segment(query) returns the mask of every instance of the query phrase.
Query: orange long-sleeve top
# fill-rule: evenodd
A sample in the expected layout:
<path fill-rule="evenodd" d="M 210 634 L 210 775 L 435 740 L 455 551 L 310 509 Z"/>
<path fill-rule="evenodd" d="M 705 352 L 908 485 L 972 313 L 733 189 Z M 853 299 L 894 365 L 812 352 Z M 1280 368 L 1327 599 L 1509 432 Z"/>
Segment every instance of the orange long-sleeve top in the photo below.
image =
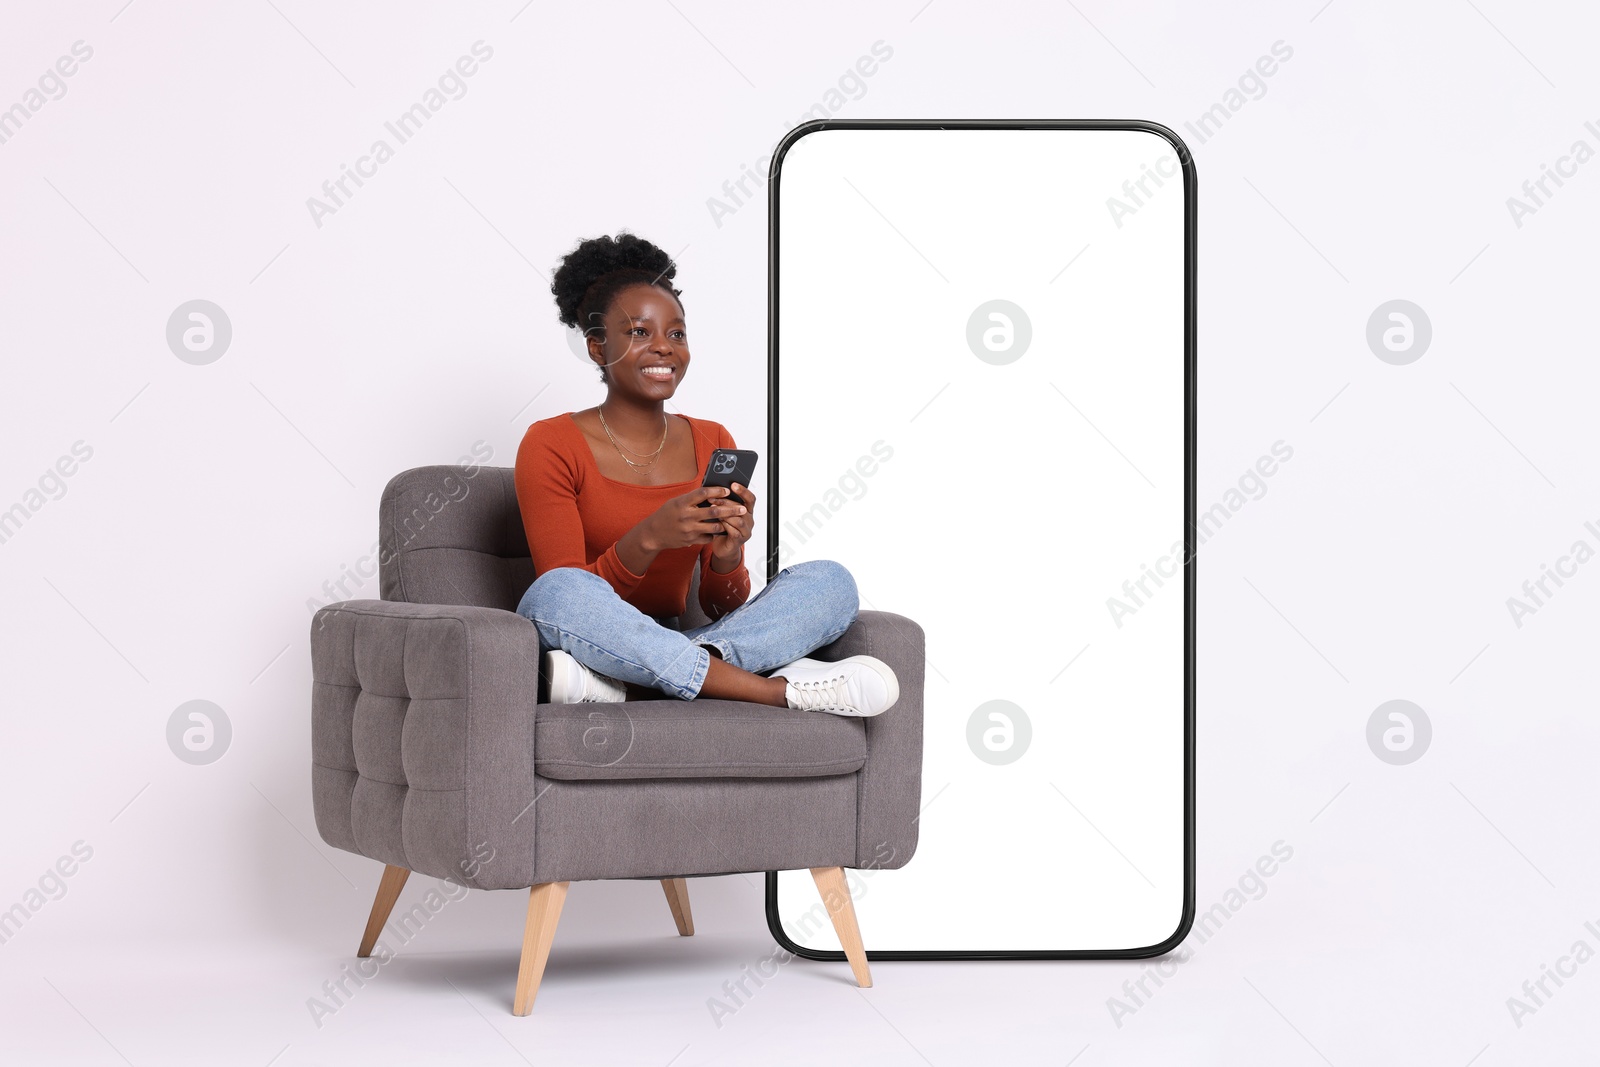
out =
<path fill-rule="evenodd" d="M 746 602 L 750 594 L 750 577 L 742 555 L 737 568 L 723 575 L 712 569 L 712 543 L 661 550 L 643 574 L 634 574 L 623 564 L 615 548 L 620 538 L 669 499 L 697 488 L 702 479 L 651 486 L 620 482 L 601 473 L 587 439 L 570 412 L 531 423 L 519 447 L 514 470 L 514 485 L 536 576 L 558 567 L 577 567 L 603 576 L 622 599 L 652 617 L 683 615 L 696 559 L 700 561 L 699 603 L 706 616 L 714 621 Z M 705 471 L 714 448 L 737 448 L 729 431 L 714 421 L 685 417 L 693 433 L 697 470 Z"/>

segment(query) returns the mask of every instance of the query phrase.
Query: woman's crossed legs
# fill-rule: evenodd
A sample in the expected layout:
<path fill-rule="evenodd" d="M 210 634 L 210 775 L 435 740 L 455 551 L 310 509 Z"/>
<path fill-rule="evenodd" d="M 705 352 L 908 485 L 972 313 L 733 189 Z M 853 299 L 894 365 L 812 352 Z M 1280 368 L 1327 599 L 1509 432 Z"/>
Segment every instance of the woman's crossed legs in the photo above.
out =
<path fill-rule="evenodd" d="M 856 619 L 860 604 L 854 579 L 843 565 L 831 560 L 811 560 L 787 566 L 747 602 L 714 622 L 682 631 L 671 629 L 627 602 L 599 575 L 574 567 L 556 568 L 540 576 L 528 589 L 516 611 L 536 624 L 542 649 L 560 648 L 597 673 L 643 688 L 652 688 L 687 701 L 700 695 L 786 706 L 784 678 L 764 675 L 838 639 Z"/>

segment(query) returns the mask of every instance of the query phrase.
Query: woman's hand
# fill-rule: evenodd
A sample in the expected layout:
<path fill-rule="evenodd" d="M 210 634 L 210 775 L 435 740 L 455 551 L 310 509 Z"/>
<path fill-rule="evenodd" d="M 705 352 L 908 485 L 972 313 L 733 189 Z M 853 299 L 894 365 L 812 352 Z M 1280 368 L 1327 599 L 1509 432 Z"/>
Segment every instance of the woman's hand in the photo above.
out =
<path fill-rule="evenodd" d="M 726 573 L 736 568 L 743 557 L 743 546 L 753 533 L 753 513 L 756 496 L 748 487 L 735 482 L 732 490 L 745 500 L 749 507 L 740 507 L 737 513 L 723 518 L 722 523 L 725 535 L 714 538 L 712 556 L 714 563 L 723 563 L 724 567 L 712 567 L 720 573 Z"/>
<path fill-rule="evenodd" d="M 734 535 L 718 536 L 729 521 L 743 519 L 744 535 L 737 544 L 732 558 L 739 558 L 738 546 L 750 535 L 751 521 L 743 505 L 736 501 L 721 500 L 729 495 L 727 487 L 701 487 L 668 500 L 641 522 L 642 546 L 653 555 L 659 551 L 728 540 Z M 697 506 L 703 501 L 714 501 L 709 507 Z"/>

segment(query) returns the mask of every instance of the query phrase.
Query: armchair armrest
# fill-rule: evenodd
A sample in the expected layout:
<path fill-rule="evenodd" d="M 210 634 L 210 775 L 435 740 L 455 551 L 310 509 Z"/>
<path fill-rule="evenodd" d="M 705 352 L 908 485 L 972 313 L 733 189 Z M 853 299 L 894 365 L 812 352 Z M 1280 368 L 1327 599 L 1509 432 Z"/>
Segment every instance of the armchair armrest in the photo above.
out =
<path fill-rule="evenodd" d="M 873 655 L 887 663 L 896 674 L 900 694 L 895 704 L 881 714 L 862 720 L 867 738 L 867 761 L 859 773 L 856 868 L 900 868 L 912 857 L 917 844 L 921 793 L 925 670 L 925 634 L 921 626 L 906 616 L 875 610 L 861 610 L 852 626 L 835 641 L 809 654 L 813 658 L 832 662 L 857 654 Z"/>
<path fill-rule="evenodd" d="M 533 883 L 534 713 L 538 690 L 539 641 L 535 627 L 520 615 L 494 608 L 357 600 L 331 604 L 317 611 L 312 621 L 312 743 L 314 810 L 318 832 L 328 844 L 383 862 L 478 889 L 525 888 Z"/>

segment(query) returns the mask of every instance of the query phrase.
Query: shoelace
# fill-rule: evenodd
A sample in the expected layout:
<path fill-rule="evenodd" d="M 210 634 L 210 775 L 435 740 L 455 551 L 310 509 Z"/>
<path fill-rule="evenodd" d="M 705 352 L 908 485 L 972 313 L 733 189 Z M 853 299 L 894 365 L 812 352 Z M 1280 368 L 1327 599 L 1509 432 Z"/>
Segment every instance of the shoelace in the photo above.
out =
<path fill-rule="evenodd" d="M 848 701 L 845 685 L 848 675 L 841 673 L 826 679 L 811 679 L 788 683 L 794 689 L 801 710 L 818 710 L 822 708 L 835 707 L 853 710 L 855 706 Z"/>

